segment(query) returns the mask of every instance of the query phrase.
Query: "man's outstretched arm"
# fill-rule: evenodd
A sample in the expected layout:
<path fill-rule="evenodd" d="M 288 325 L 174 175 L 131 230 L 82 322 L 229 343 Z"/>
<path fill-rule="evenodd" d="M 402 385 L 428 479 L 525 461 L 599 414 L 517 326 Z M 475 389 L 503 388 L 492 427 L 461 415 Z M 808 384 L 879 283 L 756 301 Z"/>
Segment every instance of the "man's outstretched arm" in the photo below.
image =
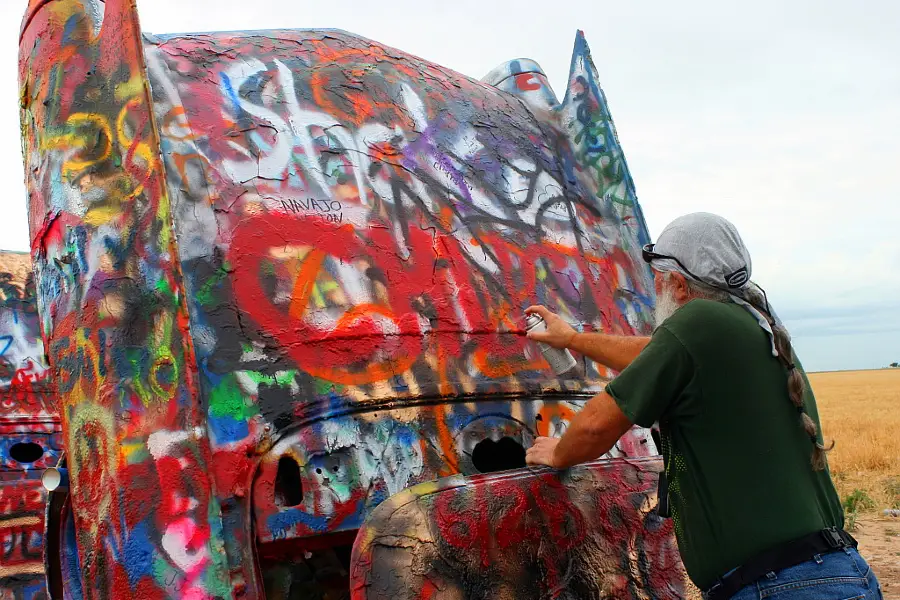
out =
<path fill-rule="evenodd" d="M 532 465 L 545 465 L 560 469 L 596 459 L 610 450 L 619 439 L 633 426 L 611 396 L 603 392 L 593 398 L 573 417 L 567 430 L 561 438 L 538 438 L 526 453 L 526 463 Z"/>
<path fill-rule="evenodd" d="M 592 360 L 613 370 L 620 372 L 630 365 L 650 342 L 651 337 L 635 336 L 618 336 L 599 333 L 576 333 L 571 342 L 569 349 L 573 350 L 588 357 Z"/>
<path fill-rule="evenodd" d="M 537 314 L 544 319 L 547 329 L 543 332 L 529 332 L 527 337 L 535 341 L 546 343 L 556 348 L 568 348 L 586 356 L 596 362 L 616 371 L 622 371 L 637 357 L 650 341 L 651 337 L 635 336 L 618 336 L 599 333 L 578 333 L 560 317 L 543 306 L 532 306 L 525 310 L 526 314 Z"/>

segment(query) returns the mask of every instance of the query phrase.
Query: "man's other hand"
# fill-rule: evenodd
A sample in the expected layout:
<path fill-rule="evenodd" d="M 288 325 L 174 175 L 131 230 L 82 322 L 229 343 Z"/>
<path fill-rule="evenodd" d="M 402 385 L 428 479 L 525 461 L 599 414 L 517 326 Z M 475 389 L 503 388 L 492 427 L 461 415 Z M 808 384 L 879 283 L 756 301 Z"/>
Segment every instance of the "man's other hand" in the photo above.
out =
<path fill-rule="evenodd" d="M 571 343 L 577 332 L 563 319 L 543 306 L 538 305 L 529 307 L 525 311 L 526 314 L 537 314 L 542 317 L 546 325 L 546 331 L 534 331 L 528 332 L 527 337 L 537 342 L 542 342 L 559 349 L 567 348 Z"/>
<path fill-rule="evenodd" d="M 560 440 L 559 438 L 538 437 L 533 444 L 526 452 L 526 463 L 529 465 L 543 465 L 555 468 L 558 468 L 553 459 L 554 451 Z"/>

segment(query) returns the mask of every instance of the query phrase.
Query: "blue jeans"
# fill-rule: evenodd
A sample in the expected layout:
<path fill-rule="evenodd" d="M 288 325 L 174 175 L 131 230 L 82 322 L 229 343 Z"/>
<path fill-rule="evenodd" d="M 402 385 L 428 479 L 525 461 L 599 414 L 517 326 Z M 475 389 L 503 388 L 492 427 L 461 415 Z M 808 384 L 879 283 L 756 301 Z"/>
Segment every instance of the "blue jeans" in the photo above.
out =
<path fill-rule="evenodd" d="M 855 549 L 848 548 L 817 556 L 806 562 L 767 575 L 738 591 L 730 600 L 883 600 L 880 585 L 868 564 Z"/>

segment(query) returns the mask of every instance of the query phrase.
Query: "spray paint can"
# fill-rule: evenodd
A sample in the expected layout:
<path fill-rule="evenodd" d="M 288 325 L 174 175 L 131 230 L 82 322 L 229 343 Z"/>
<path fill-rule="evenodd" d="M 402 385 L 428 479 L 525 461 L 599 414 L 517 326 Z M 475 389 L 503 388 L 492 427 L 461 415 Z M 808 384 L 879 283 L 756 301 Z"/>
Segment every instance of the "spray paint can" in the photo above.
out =
<path fill-rule="evenodd" d="M 577 362 L 572 355 L 567 349 L 557 349 L 545 343 L 536 342 L 544 358 L 548 363 L 555 374 L 559 376 L 577 373 Z M 531 314 L 526 317 L 526 332 L 537 331 L 537 332 L 546 331 L 546 324 L 543 318 L 536 314 Z"/>

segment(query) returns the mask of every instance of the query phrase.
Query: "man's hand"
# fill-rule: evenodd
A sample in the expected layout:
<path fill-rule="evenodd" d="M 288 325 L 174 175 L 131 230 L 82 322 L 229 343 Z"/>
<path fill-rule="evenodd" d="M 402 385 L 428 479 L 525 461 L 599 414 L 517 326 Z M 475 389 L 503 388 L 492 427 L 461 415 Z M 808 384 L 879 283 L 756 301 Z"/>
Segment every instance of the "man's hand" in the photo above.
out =
<path fill-rule="evenodd" d="M 528 332 L 527 337 L 537 342 L 543 342 L 555 348 L 562 349 L 569 347 L 577 332 L 563 319 L 543 306 L 531 306 L 525 310 L 525 314 L 537 314 L 542 317 L 546 325 L 546 331 L 534 331 Z"/>
<path fill-rule="evenodd" d="M 566 469 L 582 463 L 594 460 L 608 452 L 621 437 L 631 428 L 632 424 L 609 394 L 603 391 L 589 400 L 582 409 L 573 416 L 562 438 L 538 437 L 532 446 L 526 452 L 526 463 L 530 465 L 546 465 L 556 469 Z"/>
<path fill-rule="evenodd" d="M 554 461 L 554 451 L 560 441 L 559 438 L 538 437 L 533 444 L 526 452 L 526 463 L 529 465 L 544 465 L 555 468 L 558 468 Z"/>

